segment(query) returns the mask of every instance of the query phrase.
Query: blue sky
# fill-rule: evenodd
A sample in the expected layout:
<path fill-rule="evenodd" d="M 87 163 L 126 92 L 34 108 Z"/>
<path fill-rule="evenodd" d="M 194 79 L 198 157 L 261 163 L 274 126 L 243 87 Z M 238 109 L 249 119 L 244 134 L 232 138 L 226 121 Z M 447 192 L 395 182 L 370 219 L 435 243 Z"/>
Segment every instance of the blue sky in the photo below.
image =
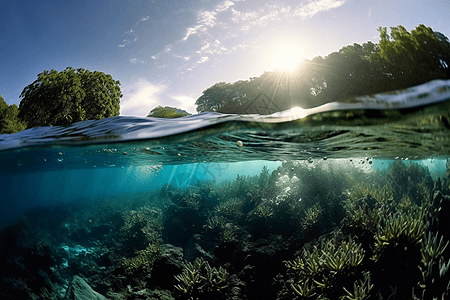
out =
<path fill-rule="evenodd" d="M 378 42 L 378 27 L 405 26 L 408 31 L 421 23 L 450 37 L 450 1 L 405 0 L 401 1 L 381 0 L 175 0 L 80 1 L 53 0 L 0 0 L 0 93 L 8 104 L 20 104 L 20 94 L 24 87 L 33 82 L 42 71 L 54 69 L 60 71 L 68 67 L 102 71 L 120 81 L 123 94 L 121 101 L 121 115 L 146 116 L 151 109 L 158 105 L 171 105 L 195 113 L 195 100 L 202 95 L 202 91 L 219 81 L 232 82 L 259 76 L 265 71 L 272 71 L 271 57 L 278 46 L 294 44 L 300 47 L 303 57 L 309 59 L 319 55 L 324 56 L 354 42 L 361 44 L 369 40 Z"/>

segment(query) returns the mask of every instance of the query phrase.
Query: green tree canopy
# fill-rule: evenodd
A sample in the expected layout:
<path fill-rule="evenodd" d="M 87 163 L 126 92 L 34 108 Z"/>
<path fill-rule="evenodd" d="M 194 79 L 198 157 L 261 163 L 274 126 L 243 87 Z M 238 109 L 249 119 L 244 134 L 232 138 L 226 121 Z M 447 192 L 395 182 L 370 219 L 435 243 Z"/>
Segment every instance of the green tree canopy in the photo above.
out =
<path fill-rule="evenodd" d="M 119 115 L 121 93 L 119 81 L 115 81 L 112 76 L 98 71 L 93 72 L 80 68 L 76 70 L 69 67 L 63 71 L 59 72 L 55 70 L 45 71 L 38 75 L 38 79 L 31 84 L 24 88 L 20 96 L 22 99 L 19 106 L 19 118 L 26 123 L 28 128 L 40 126 L 55 125 L 67 125 L 75 122 L 93 119 L 100 119 Z"/>
<path fill-rule="evenodd" d="M 0 134 L 10 134 L 15 133 L 24 129 L 26 127 L 19 121 L 18 116 L 18 109 L 17 105 L 13 104 L 8 106 L 8 105 L 0 94 Z"/>
<path fill-rule="evenodd" d="M 306 108 L 321 105 L 328 102 L 345 101 L 355 96 L 385 92 L 409 87 L 427 82 L 434 79 L 450 79 L 450 42 L 444 35 L 421 24 L 409 32 L 402 26 L 392 27 L 389 35 L 386 28 L 379 27 L 380 43 L 376 44 L 369 41 L 361 45 L 356 43 L 344 47 L 324 57 L 317 56 L 311 60 L 306 60 L 291 74 L 280 72 L 266 72 L 259 77 L 250 78 L 250 80 L 232 83 L 220 82 L 205 90 L 196 102 L 198 112 L 211 111 L 218 111 L 228 113 L 246 113 L 249 105 L 269 107 L 268 102 L 276 103 L 272 107 L 283 110 L 296 106 Z M 266 95 L 263 101 L 256 101 L 261 98 L 262 92 Z"/>
<path fill-rule="evenodd" d="M 420 84 L 435 79 L 441 79 L 450 78 L 450 44 L 447 37 L 438 32 L 434 32 L 432 29 L 421 24 L 409 33 L 403 26 L 391 27 L 391 34 L 387 34 L 387 28 L 379 27 L 380 37 L 380 49 L 379 56 L 388 62 L 389 75 L 395 83 L 395 88 L 405 88 L 410 86 Z"/>
<path fill-rule="evenodd" d="M 167 106 L 163 107 L 159 105 L 150 111 L 147 117 L 166 118 L 177 118 L 192 115 L 187 112 L 183 110 L 173 107 L 171 107 Z"/>

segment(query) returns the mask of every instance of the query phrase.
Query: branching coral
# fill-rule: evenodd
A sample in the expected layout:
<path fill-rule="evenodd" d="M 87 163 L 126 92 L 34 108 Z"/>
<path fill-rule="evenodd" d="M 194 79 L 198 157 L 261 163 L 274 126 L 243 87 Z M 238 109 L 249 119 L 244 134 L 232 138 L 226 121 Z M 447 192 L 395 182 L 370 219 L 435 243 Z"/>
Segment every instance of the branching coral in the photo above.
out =
<path fill-rule="evenodd" d="M 353 291 L 353 292 L 348 291 L 344 286 L 343 288 L 346 293 L 346 295 L 342 296 L 341 299 L 346 300 L 344 299 L 351 300 L 363 300 L 368 299 L 370 295 L 369 294 L 373 287 L 373 284 L 370 283 L 370 274 L 371 273 L 367 272 L 364 275 L 364 280 L 358 280 L 354 282 Z"/>
<path fill-rule="evenodd" d="M 305 229 L 309 228 L 315 224 L 319 219 L 320 214 L 322 213 L 322 209 L 320 205 L 321 204 L 316 203 L 315 205 L 311 207 L 306 210 L 305 216 L 302 220 L 302 228 Z"/>
<path fill-rule="evenodd" d="M 444 245 L 443 236 L 438 240 L 438 234 L 435 235 L 430 231 L 427 236 L 426 233 L 422 242 L 422 246 L 421 253 L 423 266 L 428 269 L 429 265 L 438 260 L 445 250 L 449 243 L 448 240 Z"/>
<path fill-rule="evenodd" d="M 202 258 L 196 258 L 195 262 L 190 262 L 186 264 L 182 274 L 175 276 L 175 280 L 179 283 L 175 285 L 175 289 L 183 294 L 192 295 L 192 296 L 218 292 L 228 287 L 227 281 L 229 276 L 228 272 L 224 268 L 220 267 L 219 268 L 211 267 L 209 263 Z"/>
<path fill-rule="evenodd" d="M 303 297 L 309 297 L 315 294 L 315 292 L 322 291 L 329 289 L 334 285 L 335 279 L 346 271 L 354 268 L 361 264 L 365 255 L 361 245 L 352 240 L 348 241 L 344 241 L 337 245 L 335 240 L 331 240 L 327 242 L 323 242 L 320 246 L 314 246 L 311 252 L 305 250 L 302 256 L 290 261 L 286 261 L 285 264 L 287 266 L 294 278 L 294 282 L 291 286 L 295 293 Z"/>
<path fill-rule="evenodd" d="M 422 281 L 419 285 L 418 289 L 421 299 L 434 299 L 441 298 L 443 299 L 447 297 L 450 286 L 450 282 L 447 273 L 450 266 L 450 259 L 446 263 L 443 254 L 449 243 L 449 241 L 444 242 L 443 236 L 441 236 L 439 240 L 439 235 L 429 232 L 427 236 L 426 233 L 422 241 L 421 258 L 421 265 L 419 268 L 422 274 Z"/>
<path fill-rule="evenodd" d="M 377 231 L 375 234 L 375 244 L 376 260 L 389 248 L 395 248 L 399 246 L 404 247 L 413 246 L 419 244 L 422 240 L 425 230 L 426 225 L 423 220 L 423 210 L 417 210 L 409 214 L 402 213 L 398 212 L 392 215 L 386 217 L 382 217 L 377 227 Z"/>
<path fill-rule="evenodd" d="M 255 213 L 258 217 L 263 218 L 266 220 L 273 215 L 274 212 L 272 208 L 269 206 L 263 203 L 256 207 L 255 212 Z"/>
<path fill-rule="evenodd" d="M 241 199 L 237 198 L 233 198 L 229 200 L 221 203 L 215 207 L 215 211 L 217 215 L 225 217 L 231 220 L 236 220 L 240 218 L 243 214 L 242 212 L 244 204 L 244 203 Z"/>
<path fill-rule="evenodd" d="M 208 218 L 206 222 L 206 228 L 213 230 L 222 230 L 227 222 L 227 220 L 225 217 L 221 216 L 213 216 L 209 218 Z"/>
<path fill-rule="evenodd" d="M 137 255 L 131 258 L 127 258 L 123 259 L 122 264 L 126 271 L 131 274 L 136 271 L 140 271 L 148 275 L 151 271 L 154 263 L 160 256 L 162 252 L 160 245 L 157 243 L 154 244 L 150 244 L 143 250 L 137 252 Z"/>
<path fill-rule="evenodd" d="M 162 214 L 161 210 L 145 206 L 137 209 L 128 211 L 123 214 L 124 224 L 120 230 L 126 234 L 124 235 L 131 235 L 130 232 L 134 230 L 139 229 L 145 236 L 148 242 L 151 243 L 157 241 L 159 238 L 163 227 Z"/>

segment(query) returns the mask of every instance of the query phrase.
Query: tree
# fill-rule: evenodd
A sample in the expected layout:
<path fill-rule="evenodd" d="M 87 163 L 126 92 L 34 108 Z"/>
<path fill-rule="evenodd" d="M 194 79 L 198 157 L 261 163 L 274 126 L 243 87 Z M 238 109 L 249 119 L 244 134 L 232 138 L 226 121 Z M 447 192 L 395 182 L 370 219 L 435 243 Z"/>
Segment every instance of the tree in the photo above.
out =
<path fill-rule="evenodd" d="M 207 111 L 218 111 L 224 104 L 224 103 L 228 102 L 232 99 L 230 87 L 230 84 L 224 82 L 220 82 L 215 84 L 203 92 L 203 95 L 197 99 L 195 104 L 197 105 L 196 111 L 200 113 Z"/>
<path fill-rule="evenodd" d="M 19 118 L 26 123 L 28 128 L 40 126 L 57 125 L 67 125 L 75 122 L 93 119 L 100 119 L 119 115 L 121 93 L 119 81 L 115 81 L 112 76 L 98 71 L 93 72 L 80 68 L 76 70 L 69 67 L 59 73 L 55 70 L 45 71 L 38 75 L 38 79 L 31 84 L 24 88 L 20 96 L 22 99 L 19 106 Z"/>
<path fill-rule="evenodd" d="M 233 83 L 220 82 L 205 90 L 200 98 L 196 100 L 197 111 L 217 111 L 227 113 L 247 113 L 249 105 L 260 105 L 254 103 L 263 92 L 270 100 L 278 110 L 283 110 L 296 106 L 300 106 L 304 108 L 317 106 L 329 102 L 344 102 L 350 100 L 355 96 L 379 93 L 405 88 L 424 83 L 434 79 L 450 79 L 450 44 L 448 38 L 439 32 L 435 32 L 429 27 L 419 25 L 409 33 L 403 26 L 393 27 L 389 36 L 386 28 L 379 28 L 380 36 L 380 43 L 376 44 L 369 41 L 361 45 L 356 43 L 344 47 L 324 57 L 317 56 L 311 60 L 305 60 L 295 72 L 288 74 L 281 72 L 266 72 L 259 77 L 254 77 L 247 81 L 240 81 Z"/>
<path fill-rule="evenodd" d="M 380 49 L 379 56 L 389 62 L 389 74 L 395 82 L 395 89 L 405 88 L 410 86 L 420 84 L 435 79 L 445 79 L 450 78 L 450 44 L 447 38 L 442 34 L 438 32 L 434 32 L 431 28 L 421 24 L 409 33 L 403 26 L 391 27 L 391 34 L 389 35 L 386 27 L 378 29 L 380 33 Z"/>
<path fill-rule="evenodd" d="M 4 100 L 0 94 L 0 134 L 10 134 L 18 132 L 26 128 L 19 120 L 18 117 L 18 109 L 17 105 L 13 104 L 8 106 L 8 105 Z"/>
<path fill-rule="evenodd" d="M 168 107 L 170 106 L 163 107 L 159 105 L 150 111 L 147 117 L 164 118 L 177 118 L 192 115 L 187 112 L 183 110 L 175 108 L 176 107 Z"/>

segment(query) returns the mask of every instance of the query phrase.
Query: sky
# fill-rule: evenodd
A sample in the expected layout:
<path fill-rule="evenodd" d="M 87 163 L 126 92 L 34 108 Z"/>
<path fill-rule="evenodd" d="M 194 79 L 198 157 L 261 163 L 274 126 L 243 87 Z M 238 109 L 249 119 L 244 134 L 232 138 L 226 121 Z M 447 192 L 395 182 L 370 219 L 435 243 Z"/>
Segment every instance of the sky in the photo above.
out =
<path fill-rule="evenodd" d="M 121 99 L 121 115 L 145 117 L 156 105 L 177 107 L 196 114 L 195 102 L 207 88 L 218 82 L 233 82 L 259 76 L 274 69 L 273 56 L 281 46 L 287 47 L 295 46 L 300 56 L 305 59 L 326 55 L 352 43 L 379 42 L 377 28 L 402 25 L 409 31 L 420 24 L 428 26 L 450 38 L 450 1 L 438 0 L 314 0 L 113 0 L 76 0 L 0 0 L 0 93 L 8 104 L 19 105 L 22 89 L 37 79 L 37 75 L 45 70 L 61 71 L 68 67 L 101 71 L 120 81 L 123 95 Z"/>

